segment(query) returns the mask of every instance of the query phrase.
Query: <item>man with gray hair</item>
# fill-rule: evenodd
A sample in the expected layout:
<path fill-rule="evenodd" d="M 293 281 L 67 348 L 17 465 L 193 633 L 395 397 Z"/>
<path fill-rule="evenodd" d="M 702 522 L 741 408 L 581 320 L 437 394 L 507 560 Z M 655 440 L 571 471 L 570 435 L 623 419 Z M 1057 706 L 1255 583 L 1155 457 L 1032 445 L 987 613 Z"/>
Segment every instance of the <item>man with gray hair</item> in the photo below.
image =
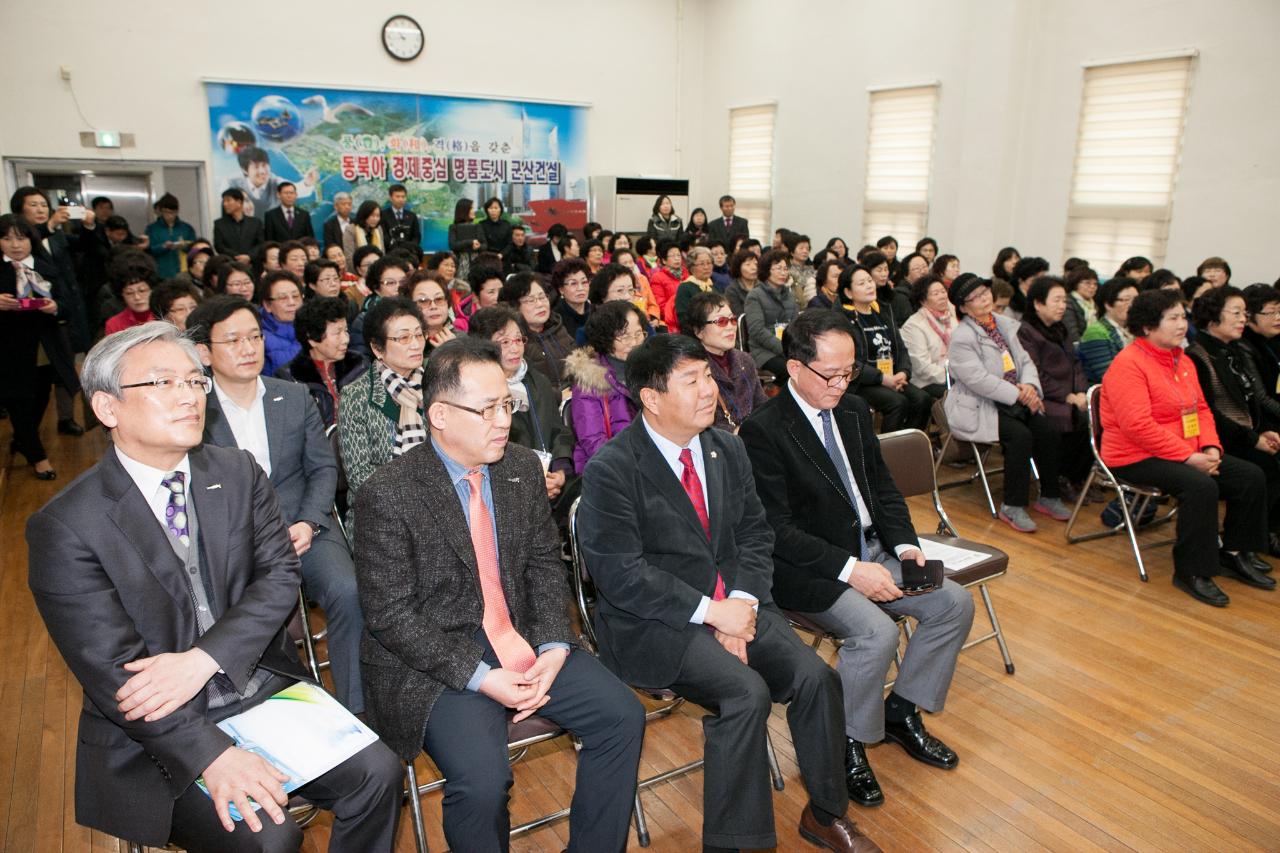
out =
<path fill-rule="evenodd" d="M 173 842 L 191 851 L 298 850 L 303 833 L 285 812 L 284 774 L 258 754 L 239 748 L 216 724 L 306 677 L 284 626 L 298 598 L 299 563 L 266 475 L 245 450 L 200 445 L 209 383 L 193 344 L 168 323 L 151 322 L 105 337 L 88 354 L 81 373 L 85 394 L 113 443 L 102 459 L 28 520 L 29 584 L 51 637 L 84 690 L 76 768 L 76 815 L 78 823 L 153 847 Z M 400 766 L 390 751 L 378 741 L 295 792 L 335 814 L 329 850 L 391 851 L 400 807 Z M 244 818 L 232 821 L 232 803 Z"/>
<path fill-rule="evenodd" d="M 343 246 L 343 239 L 345 232 L 351 225 L 350 217 L 353 205 L 352 196 L 346 192 L 338 192 L 333 198 L 334 215 L 324 222 L 323 228 L 324 248 L 326 249 L 333 245 Z"/>

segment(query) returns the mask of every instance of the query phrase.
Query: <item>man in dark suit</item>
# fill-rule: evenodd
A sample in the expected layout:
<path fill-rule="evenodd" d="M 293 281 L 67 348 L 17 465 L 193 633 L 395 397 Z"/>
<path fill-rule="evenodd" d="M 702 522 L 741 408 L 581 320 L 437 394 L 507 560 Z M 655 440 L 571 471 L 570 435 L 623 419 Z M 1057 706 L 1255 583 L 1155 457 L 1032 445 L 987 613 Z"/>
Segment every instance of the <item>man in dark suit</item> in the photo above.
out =
<path fill-rule="evenodd" d="M 301 239 L 305 237 L 314 237 L 310 216 L 307 211 L 296 207 L 297 189 L 293 182 L 285 181 L 278 184 L 276 194 L 279 204 L 264 213 L 263 219 L 265 231 L 265 240 L 270 241 L 282 242 Z"/>
<path fill-rule="evenodd" d="M 798 611 L 842 639 L 838 667 L 844 689 L 847 785 L 851 798 L 865 806 L 883 803 L 883 794 L 866 758 L 864 745 L 886 739 L 900 744 L 914 759 L 950 770 L 959 762 L 954 752 L 927 732 L 916 705 L 934 713 L 941 710 L 955 670 L 956 659 L 973 622 L 972 595 L 951 580 L 927 594 L 903 596 L 901 561 L 925 562 L 907 508 L 884 463 L 866 402 L 847 392 L 857 365 L 852 325 L 840 311 L 814 309 L 803 313 L 785 329 L 783 341 L 790 380 L 780 393 L 755 411 L 740 428 L 767 518 L 775 533 L 773 595 L 782 608 Z M 900 640 L 893 616 L 900 614 L 918 620 L 891 694 L 881 702 L 882 686 Z"/>
<path fill-rule="evenodd" d="M 443 818 L 445 836 L 453 850 L 506 851 L 509 831 L 508 792 L 513 780 L 507 750 L 507 721 L 537 714 L 576 734 L 581 741 L 570 821 L 570 851 L 617 853 L 625 848 L 644 726 L 644 711 L 634 694 L 586 652 L 571 648 L 567 584 L 545 490 L 542 464 L 532 451 L 508 443 L 513 404 L 496 344 L 466 337 L 433 350 L 420 386 L 431 437 L 379 469 L 356 494 L 356 563 L 367 630 L 362 648 L 369 720 L 406 761 L 425 749 L 446 778 Z"/>
<path fill-rule="evenodd" d="M 204 301 L 188 316 L 187 327 L 213 377 L 213 392 L 208 396 L 205 423 L 205 441 L 222 447 L 238 447 L 251 453 L 266 473 L 275 491 L 292 544 L 299 557 L 307 598 L 320 604 L 326 615 L 330 666 L 338 699 L 353 713 L 363 713 L 364 703 L 360 677 L 359 647 L 363 626 L 353 562 L 347 541 L 335 525 L 332 510 L 338 475 L 337 464 L 316 403 L 304 385 L 260 375 L 265 355 L 259 316 L 253 305 L 238 297 L 223 295 Z"/>
<path fill-rule="evenodd" d="M 838 676 L 796 637 L 771 597 L 773 535 L 756 492 L 746 454 L 738 437 L 712 428 L 718 391 L 704 350 L 694 338 L 661 334 L 639 345 L 627 359 L 626 379 L 632 398 L 642 401 L 642 415 L 595 454 L 585 470 L 578 522 L 582 547 L 599 595 L 595 619 L 602 660 L 626 682 L 651 688 L 667 688 L 712 711 L 704 720 L 705 745 L 703 849 L 771 848 L 777 845 L 766 759 L 766 728 L 772 701 L 789 702 L 788 718 L 799 767 L 811 800 L 801 817 L 800 834 L 808 840 L 835 850 L 878 850 L 844 815 L 849 801 L 843 783 L 842 730 Z"/>
<path fill-rule="evenodd" d="M 333 198 L 334 215 L 325 221 L 323 227 L 323 242 L 325 250 L 334 245 L 342 247 L 345 229 L 351 225 L 350 219 L 353 202 L 351 195 L 346 192 L 338 192 Z"/>
<path fill-rule="evenodd" d="M 250 263 L 253 255 L 265 241 L 264 227 L 260 219 L 244 214 L 245 195 L 243 191 L 235 187 L 226 189 L 222 194 L 223 215 L 214 222 L 214 245 L 216 253 L 230 255 L 242 263 Z"/>
<path fill-rule="evenodd" d="M 401 184 L 393 184 L 389 189 L 389 203 L 383 208 L 379 225 L 383 229 L 384 244 L 388 250 L 400 242 L 421 248 L 421 230 L 418 218 L 407 206 L 407 188 Z M 494 247 L 495 252 L 502 247 Z"/>
<path fill-rule="evenodd" d="M 719 206 L 723 216 L 709 221 L 707 231 L 709 240 L 721 242 L 726 246 L 732 246 L 735 235 L 740 234 L 745 238 L 750 238 L 748 220 L 735 216 L 736 200 L 730 195 L 724 195 L 719 200 Z"/>
<path fill-rule="evenodd" d="M 247 453 L 201 445 L 207 381 L 194 346 L 169 324 L 154 321 L 110 336 L 94 347 L 83 364 L 83 385 L 99 420 L 111 432 L 112 446 L 101 460 L 28 520 L 29 584 L 50 635 L 85 692 L 79 724 L 76 775 L 77 822 L 155 848 L 172 841 L 190 851 L 298 850 L 303 833 L 284 811 L 283 774 L 259 755 L 239 748 L 215 723 L 251 707 L 304 676 L 284 626 L 298 596 L 298 563 L 267 478 Z M 401 767 L 380 741 L 295 792 L 335 813 L 330 851 L 391 851 L 401 802 Z M 234 822 L 227 811 L 232 802 L 245 818 Z M 208 795 L 195 782 L 202 776 Z"/>

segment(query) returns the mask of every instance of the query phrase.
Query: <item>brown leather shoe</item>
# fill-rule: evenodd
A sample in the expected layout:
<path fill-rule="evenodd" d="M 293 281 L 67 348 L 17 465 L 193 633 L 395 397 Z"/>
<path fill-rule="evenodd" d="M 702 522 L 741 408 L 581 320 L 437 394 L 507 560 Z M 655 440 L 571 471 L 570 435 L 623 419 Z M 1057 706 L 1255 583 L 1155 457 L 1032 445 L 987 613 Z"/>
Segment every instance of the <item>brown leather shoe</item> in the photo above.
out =
<path fill-rule="evenodd" d="M 854 823 L 846 818 L 839 818 L 831 826 L 824 826 L 820 824 L 813 813 L 811 805 L 806 805 L 799 824 L 799 833 L 806 840 L 815 845 L 826 849 L 851 853 L 880 853 L 881 848 L 860 832 Z"/>

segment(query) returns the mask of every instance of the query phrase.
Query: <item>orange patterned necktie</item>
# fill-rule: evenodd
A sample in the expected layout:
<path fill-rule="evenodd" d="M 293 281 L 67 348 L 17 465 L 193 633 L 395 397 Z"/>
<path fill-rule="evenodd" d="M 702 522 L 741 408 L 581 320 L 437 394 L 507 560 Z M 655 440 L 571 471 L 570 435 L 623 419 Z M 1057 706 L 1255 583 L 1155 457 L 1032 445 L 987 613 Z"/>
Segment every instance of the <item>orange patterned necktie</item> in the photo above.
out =
<path fill-rule="evenodd" d="M 484 605 L 482 624 L 488 639 L 503 669 L 522 674 L 535 664 L 536 656 L 530 644 L 513 628 L 501 583 L 492 519 L 482 495 L 483 471 L 476 469 L 465 475 L 470 489 L 469 502 L 470 532 L 476 558 Z"/>

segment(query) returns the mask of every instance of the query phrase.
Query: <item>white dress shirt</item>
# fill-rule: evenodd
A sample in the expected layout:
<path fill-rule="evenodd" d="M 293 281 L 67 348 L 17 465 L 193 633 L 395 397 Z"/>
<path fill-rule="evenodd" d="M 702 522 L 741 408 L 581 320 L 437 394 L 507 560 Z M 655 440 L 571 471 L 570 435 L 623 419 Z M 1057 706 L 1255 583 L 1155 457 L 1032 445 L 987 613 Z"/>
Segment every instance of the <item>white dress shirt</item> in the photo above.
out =
<path fill-rule="evenodd" d="M 189 506 L 190 502 L 191 474 L 189 456 L 185 455 L 175 469 L 166 470 L 158 469 L 134 460 L 117 447 L 113 449 L 118 459 L 150 507 L 157 521 L 167 533 L 166 511 L 172 491 L 161 482 L 175 471 L 184 473 L 183 494 Z"/>
<path fill-rule="evenodd" d="M 831 424 L 836 441 L 836 448 L 847 477 L 853 491 L 853 497 L 861 525 L 864 529 L 873 525 L 873 519 L 858 486 L 845 452 L 845 446 L 836 418 L 832 415 Z M 819 444 L 825 448 L 825 439 L 820 410 L 811 406 L 800 395 L 795 386 L 794 381 L 788 381 L 788 390 L 805 417 L 807 422 L 815 431 Z M 847 582 L 859 555 L 852 555 L 838 576 L 839 581 Z M 915 544 L 902 544 L 894 547 L 895 554 L 900 559 L 905 552 L 918 549 Z"/>
<path fill-rule="evenodd" d="M 680 459 L 681 452 L 685 449 L 690 449 L 695 471 L 699 479 L 703 495 L 703 500 L 709 516 L 711 511 L 708 495 L 704 459 L 699 435 L 695 435 L 687 446 L 680 446 L 654 431 L 642 414 L 641 419 L 645 429 L 683 489 L 682 481 L 684 466 Z M 711 601 L 710 597 L 704 595 L 689 621 L 696 624 L 702 624 Z M 753 602 L 753 609 L 758 610 L 758 603 L 755 597 L 749 593 L 736 589 L 728 593 L 728 598 L 742 598 Z"/>
<path fill-rule="evenodd" d="M 223 412 L 239 448 L 250 452 L 269 478 L 271 474 L 271 466 L 269 444 L 264 407 L 265 385 L 259 376 L 255 396 L 249 408 L 243 409 L 224 393 L 215 378 L 213 386 Z"/>

